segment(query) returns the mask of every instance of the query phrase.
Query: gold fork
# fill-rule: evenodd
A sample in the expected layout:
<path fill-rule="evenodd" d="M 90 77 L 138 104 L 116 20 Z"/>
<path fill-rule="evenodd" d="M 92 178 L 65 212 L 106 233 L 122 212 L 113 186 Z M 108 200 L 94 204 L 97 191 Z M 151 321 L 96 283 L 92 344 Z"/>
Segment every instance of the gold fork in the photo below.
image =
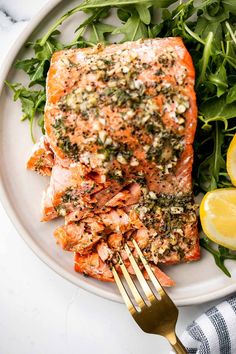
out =
<path fill-rule="evenodd" d="M 134 300 L 131 300 L 130 296 L 123 284 L 115 268 L 112 269 L 113 275 L 120 292 L 131 314 L 136 322 L 145 333 L 157 334 L 166 337 L 169 342 L 177 354 L 187 354 L 187 352 L 183 345 L 178 338 L 175 332 L 175 328 L 178 316 L 178 310 L 177 308 L 160 284 L 147 262 L 135 240 L 132 240 L 134 246 L 146 270 L 151 281 L 159 296 L 159 299 L 157 297 L 145 279 L 128 245 L 125 245 L 125 249 L 127 253 L 132 266 L 146 298 L 143 297 L 129 274 L 121 257 L 119 259 L 119 264 L 125 279 L 133 296 Z"/>

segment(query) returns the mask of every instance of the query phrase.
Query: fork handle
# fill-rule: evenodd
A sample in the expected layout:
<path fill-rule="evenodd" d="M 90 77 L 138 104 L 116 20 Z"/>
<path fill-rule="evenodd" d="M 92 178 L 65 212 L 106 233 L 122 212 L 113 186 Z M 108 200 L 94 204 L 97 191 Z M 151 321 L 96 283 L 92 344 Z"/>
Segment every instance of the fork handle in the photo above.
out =
<path fill-rule="evenodd" d="M 176 335 L 176 342 L 174 343 L 170 343 L 177 354 L 188 354 L 187 350 L 185 348 L 182 343 Z"/>

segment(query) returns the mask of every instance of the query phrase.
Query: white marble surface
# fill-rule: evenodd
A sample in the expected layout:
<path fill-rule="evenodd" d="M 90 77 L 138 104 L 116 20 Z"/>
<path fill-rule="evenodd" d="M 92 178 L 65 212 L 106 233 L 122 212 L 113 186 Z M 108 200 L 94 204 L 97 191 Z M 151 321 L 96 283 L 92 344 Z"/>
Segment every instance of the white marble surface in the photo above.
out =
<path fill-rule="evenodd" d="M 1 222 L 0 241 L 0 330 L 0 354 L 90 354 L 94 353 L 99 354 L 164 354 L 169 353 L 169 346 L 163 338 L 144 334 L 136 325 L 126 310 L 125 306 L 102 299 L 77 288 L 57 275 L 39 260 L 25 244 L 17 233 L 0 204 L 0 218 Z M 47 1 L 43 0 L 0 0 L 0 66 L 14 40 L 19 36 L 27 23 Z M 178 326 L 178 333 L 182 332 L 186 325 L 211 304 L 204 304 L 199 306 L 181 308 Z"/>

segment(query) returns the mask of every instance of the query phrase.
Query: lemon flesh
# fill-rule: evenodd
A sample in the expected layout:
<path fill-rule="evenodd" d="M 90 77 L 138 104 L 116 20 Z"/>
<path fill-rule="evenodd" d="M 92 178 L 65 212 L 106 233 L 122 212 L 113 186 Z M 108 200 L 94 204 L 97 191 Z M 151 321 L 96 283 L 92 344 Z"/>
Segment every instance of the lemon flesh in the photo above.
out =
<path fill-rule="evenodd" d="M 229 146 L 227 153 L 227 159 L 226 163 L 227 171 L 233 185 L 236 186 L 236 134 L 235 134 Z"/>
<path fill-rule="evenodd" d="M 210 239 L 216 243 L 233 250 L 236 250 L 236 189 L 230 188 L 225 189 L 218 189 L 207 193 L 204 197 L 201 203 L 200 208 L 200 216 L 202 227 L 204 232 L 208 237 Z"/>

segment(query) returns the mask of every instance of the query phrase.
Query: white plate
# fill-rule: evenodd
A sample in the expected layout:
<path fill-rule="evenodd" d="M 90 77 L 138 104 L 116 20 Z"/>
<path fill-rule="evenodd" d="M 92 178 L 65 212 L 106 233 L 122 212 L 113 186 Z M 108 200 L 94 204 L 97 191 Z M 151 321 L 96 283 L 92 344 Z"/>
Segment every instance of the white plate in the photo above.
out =
<path fill-rule="evenodd" d="M 29 134 L 29 128 L 28 123 L 20 123 L 19 119 L 21 115 L 20 105 L 12 102 L 12 95 L 3 87 L 0 98 L 0 176 L 1 180 L 0 187 L 1 198 L 7 212 L 22 237 L 32 249 L 42 260 L 63 277 L 80 287 L 105 298 L 120 302 L 121 300 L 115 285 L 100 282 L 73 272 L 73 254 L 62 251 L 60 247 L 56 245 L 52 234 L 55 227 L 63 220 L 47 223 L 40 223 L 40 203 L 42 192 L 48 182 L 47 178 L 41 177 L 25 169 L 25 162 L 32 147 L 32 143 Z M 168 291 L 177 305 L 188 305 L 213 300 L 236 291 L 236 270 L 235 263 L 229 261 L 227 263 L 233 278 L 228 278 L 215 266 L 212 256 L 203 251 L 202 258 L 200 262 L 165 267 L 166 272 L 178 283 L 176 287 Z M 61 14 L 68 8 L 78 4 L 78 0 L 59 4 L 61 0 L 51 0 L 30 23 L 20 37 L 14 44 L 2 69 L 0 76 L 0 90 L 3 86 L 3 82 L 6 78 L 11 81 L 19 81 L 25 79 L 24 73 L 16 72 L 13 68 L 13 62 L 17 56 L 27 55 L 24 43 L 37 27 L 37 36 L 47 28 Z M 81 22 L 82 14 L 77 14 L 63 26 L 63 36 L 68 39 L 73 35 L 73 30 Z"/>

